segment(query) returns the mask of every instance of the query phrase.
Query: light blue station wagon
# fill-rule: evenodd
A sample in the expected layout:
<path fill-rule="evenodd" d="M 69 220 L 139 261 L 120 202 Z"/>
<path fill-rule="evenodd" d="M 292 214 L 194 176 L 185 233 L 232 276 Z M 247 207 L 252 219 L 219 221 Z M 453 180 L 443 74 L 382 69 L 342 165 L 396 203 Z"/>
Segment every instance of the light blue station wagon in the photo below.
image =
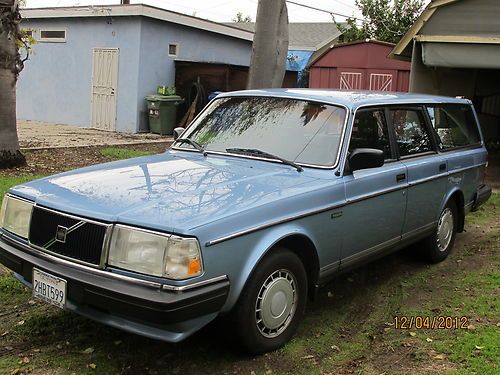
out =
<path fill-rule="evenodd" d="M 236 337 L 248 352 L 260 353 L 276 349 L 291 339 L 303 315 L 308 296 L 313 297 L 317 287 L 344 271 L 421 240 L 421 252 L 432 262 L 444 260 L 452 249 L 456 233 L 463 231 L 465 214 L 478 208 L 492 193 L 483 181 L 488 158 L 474 109 L 470 100 L 409 94 L 326 91 L 293 89 L 243 91 L 218 95 L 186 130 L 176 129 L 177 138 L 172 147 L 162 154 L 98 165 L 37 180 L 11 189 L 3 202 L 0 218 L 0 261 L 16 273 L 17 278 L 33 289 L 34 297 L 120 329 L 169 342 L 180 342 L 220 315 L 229 317 Z"/>

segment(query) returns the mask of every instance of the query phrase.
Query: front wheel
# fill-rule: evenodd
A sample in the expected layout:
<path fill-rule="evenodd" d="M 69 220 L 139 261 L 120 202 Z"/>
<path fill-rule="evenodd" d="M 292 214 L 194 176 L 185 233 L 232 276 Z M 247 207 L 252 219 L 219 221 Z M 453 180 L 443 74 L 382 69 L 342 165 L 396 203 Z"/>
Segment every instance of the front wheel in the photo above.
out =
<path fill-rule="evenodd" d="M 307 293 L 307 278 L 304 266 L 299 258 L 289 250 L 282 248 L 273 251 L 262 259 L 250 277 L 233 312 L 233 321 L 236 325 L 235 329 L 237 338 L 243 349 L 249 353 L 256 354 L 268 352 L 279 348 L 289 341 L 295 332 L 302 317 L 306 303 Z"/>
<path fill-rule="evenodd" d="M 427 257 L 430 262 L 435 263 L 442 261 L 447 258 L 453 247 L 457 230 L 458 217 L 457 212 L 457 207 L 454 201 L 449 201 L 443 209 L 440 215 L 435 231 L 430 237 L 426 239 L 425 243 L 427 251 Z"/>

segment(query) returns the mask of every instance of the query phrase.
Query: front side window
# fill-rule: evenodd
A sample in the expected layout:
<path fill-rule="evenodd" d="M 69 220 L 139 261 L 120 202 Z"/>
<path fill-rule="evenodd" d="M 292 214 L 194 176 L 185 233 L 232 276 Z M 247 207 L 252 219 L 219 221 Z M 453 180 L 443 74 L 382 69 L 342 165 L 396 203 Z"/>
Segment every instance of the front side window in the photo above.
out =
<path fill-rule="evenodd" d="M 395 132 L 397 145 L 399 149 L 399 153 L 401 157 L 413 155 L 425 152 L 432 151 L 432 146 L 431 139 L 426 129 L 422 111 L 414 109 L 390 109 L 391 122 Z"/>
<path fill-rule="evenodd" d="M 236 148 L 247 149 L 257 149 L 297 163 L 321 166 L 332 166 L 336 164 L 346 113 L 345 109 L 337 106 L 293 99 L 265 97 L 232 97 L 215 99 L 209 107 L 186 131 L 182 138 L 189 138 L 204 146 L 206 151 L 223 152 Z M 191 148 L 187 143 L 177 147 L 184 148 Z"/>
<path fill-rule="evenodd" d="M 476 121 L 471 107 L 467 105 L 453 104 L 442 104 L 434 106 L 428 106 L 427 110 L 431 119 L 431 123 L 437 136 L 439 148 L 442 150 L 476 144 L 480 142 L 479 134 Z"/>
<path fill-rule="evenodd" d="M 354 121 L 349 148 L 349 153 L 358 148 L 367 148 L 378 149 L 384 151 L 385 159 L 392 159 L 391 153 L 390 144 L 384 110 L 380 109 L 361 110 L 357 112 Z"/>

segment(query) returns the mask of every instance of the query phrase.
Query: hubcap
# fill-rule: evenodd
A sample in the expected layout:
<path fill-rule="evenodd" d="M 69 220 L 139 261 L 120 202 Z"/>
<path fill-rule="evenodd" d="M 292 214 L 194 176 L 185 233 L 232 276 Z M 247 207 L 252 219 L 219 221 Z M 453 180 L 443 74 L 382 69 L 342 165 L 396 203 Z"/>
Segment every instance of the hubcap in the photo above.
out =
<path fill-rule="evenodd" d="M 442 213 L 438 223 L 437 234 L 437 243 L 438 249 L 442 252 L 446 251 L 451 241 L 453 235 L 454 225 L 453 211 L 449 208 L 446 208 Z"/>
<path fill-rule="evenodd" d="M 269 338 L 275 337 L 282 333 L 289 325 L 296 311 L 297 299 L 296 281 L 294 276 L 287 270 L 279 270 L 274 272 L 266 279 L 261 288 L 258 295 L 255 308 L 256 323 L 259 330 L 262 335 Z"/>

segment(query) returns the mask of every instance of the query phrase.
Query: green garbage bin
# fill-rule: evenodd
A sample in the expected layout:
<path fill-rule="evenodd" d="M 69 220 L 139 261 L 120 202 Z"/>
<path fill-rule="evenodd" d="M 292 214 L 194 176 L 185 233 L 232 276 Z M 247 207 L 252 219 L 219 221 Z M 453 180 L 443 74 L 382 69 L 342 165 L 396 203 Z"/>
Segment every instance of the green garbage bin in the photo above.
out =
<path fill-rule="evenodd" d="M 185 101 L 181 97 L 174 95 L 165 96 L 161 95 L 151 95 L 145 97 L 148 104 L 148 110 L 150 130 L 153 133 L 164 135 L 172 135 L 176 124 L 177 106 Z"/>

